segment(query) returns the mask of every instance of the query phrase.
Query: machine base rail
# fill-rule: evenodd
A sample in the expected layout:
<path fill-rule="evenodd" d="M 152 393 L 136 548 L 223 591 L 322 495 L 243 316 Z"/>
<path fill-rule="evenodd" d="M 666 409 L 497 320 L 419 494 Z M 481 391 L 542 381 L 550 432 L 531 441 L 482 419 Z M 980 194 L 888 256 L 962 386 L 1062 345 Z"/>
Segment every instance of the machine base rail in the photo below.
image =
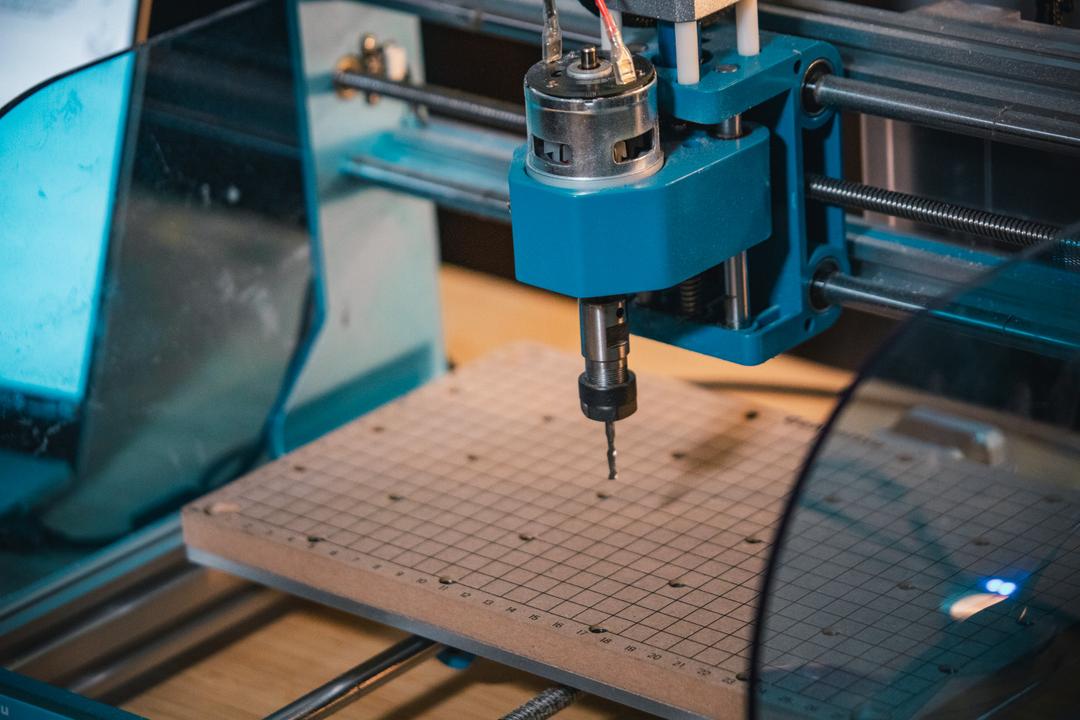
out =
<path fill-rule="evenodd" d="M 1065 115 L 1056 117 L 1033 113 L 1001 103 L 991 101 L 977 102 L 896 87 L 879 83 L 828 74 L 820 77 L 807 87 L 808 95 L 819 105 L 883 117 L 969 135 L 1021 145 L 1048 146 L 1073 152 L 1080 152 L 1080 129 L 1074 117 Z"/>
<path fill-rule="evenodd" d="M 441 649 L 442 645 L 423 637 L 412 635 L 335 678 L 268 716 L 265 720 L 316 720 L 327 717 L 375 689 L 394 677 L 429 657 Z"/>

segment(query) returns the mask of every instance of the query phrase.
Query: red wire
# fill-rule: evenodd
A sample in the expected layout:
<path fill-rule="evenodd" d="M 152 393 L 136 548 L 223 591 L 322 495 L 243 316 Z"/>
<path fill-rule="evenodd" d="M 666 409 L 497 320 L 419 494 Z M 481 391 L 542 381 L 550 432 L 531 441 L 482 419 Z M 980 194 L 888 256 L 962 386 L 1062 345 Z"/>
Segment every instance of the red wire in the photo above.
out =
<path fill-rule="evenodd" d="M 617 45 L 618 30 L 607 6 L 605 0 L 595 0 L 597 6 L 608 33 L 612 46 Z"/>

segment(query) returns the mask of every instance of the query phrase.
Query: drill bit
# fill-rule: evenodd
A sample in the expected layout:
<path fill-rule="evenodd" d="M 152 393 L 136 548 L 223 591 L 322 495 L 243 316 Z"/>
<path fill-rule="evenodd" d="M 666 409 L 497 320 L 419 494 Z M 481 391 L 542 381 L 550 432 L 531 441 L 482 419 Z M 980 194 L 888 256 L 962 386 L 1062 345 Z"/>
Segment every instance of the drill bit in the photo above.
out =
<path fill-rule="evenodd" d="M 605 431 L 607 442 L 607 458 L 609 474 L 608 479 L 613 480 L 617 479 L 618 475 L 616 467 L 616 462 L 617 452 L 615 446 L 615 433 L 613 421 L 609 420 L 605 422 Z"/>

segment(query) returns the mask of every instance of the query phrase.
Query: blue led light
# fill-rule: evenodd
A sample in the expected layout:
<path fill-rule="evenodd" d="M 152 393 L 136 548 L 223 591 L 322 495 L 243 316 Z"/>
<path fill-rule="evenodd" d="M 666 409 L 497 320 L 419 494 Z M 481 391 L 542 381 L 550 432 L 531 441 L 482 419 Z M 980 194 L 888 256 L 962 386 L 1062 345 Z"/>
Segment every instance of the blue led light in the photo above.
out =
<path fill-rule="evenodd" d="M 1013 582 L 1003 580 L 999 578 L 993 578 L 985 582 L 985 587 L 988 592 L 1008 596 L 1015 592 L 1017 588 L 1017 584 Z"/>

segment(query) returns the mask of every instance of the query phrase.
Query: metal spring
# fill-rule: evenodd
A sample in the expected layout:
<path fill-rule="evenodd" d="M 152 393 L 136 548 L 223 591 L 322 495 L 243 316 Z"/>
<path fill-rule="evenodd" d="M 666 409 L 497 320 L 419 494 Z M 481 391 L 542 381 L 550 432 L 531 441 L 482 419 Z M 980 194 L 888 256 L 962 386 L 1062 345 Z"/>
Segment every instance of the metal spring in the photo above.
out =
<path fill-rule="evenodd" d="M 700 314 L 701 308 L 702 276 L 698 275 L 684 281 L 678 285 L 680 314 L 685 317 L 692 318 L 696 317 Z"/>
<path fill-rule="evenodd" d="M 807 191 L 810 198 L 827 203 L 895 216 L 938 227 L 986 237 L 1020 247 L 1027 247 L 1056 238 L 1061 229 L 1055 226 L 1022 219 L 858 183 L 814 175 L 809 177 Z"/>

